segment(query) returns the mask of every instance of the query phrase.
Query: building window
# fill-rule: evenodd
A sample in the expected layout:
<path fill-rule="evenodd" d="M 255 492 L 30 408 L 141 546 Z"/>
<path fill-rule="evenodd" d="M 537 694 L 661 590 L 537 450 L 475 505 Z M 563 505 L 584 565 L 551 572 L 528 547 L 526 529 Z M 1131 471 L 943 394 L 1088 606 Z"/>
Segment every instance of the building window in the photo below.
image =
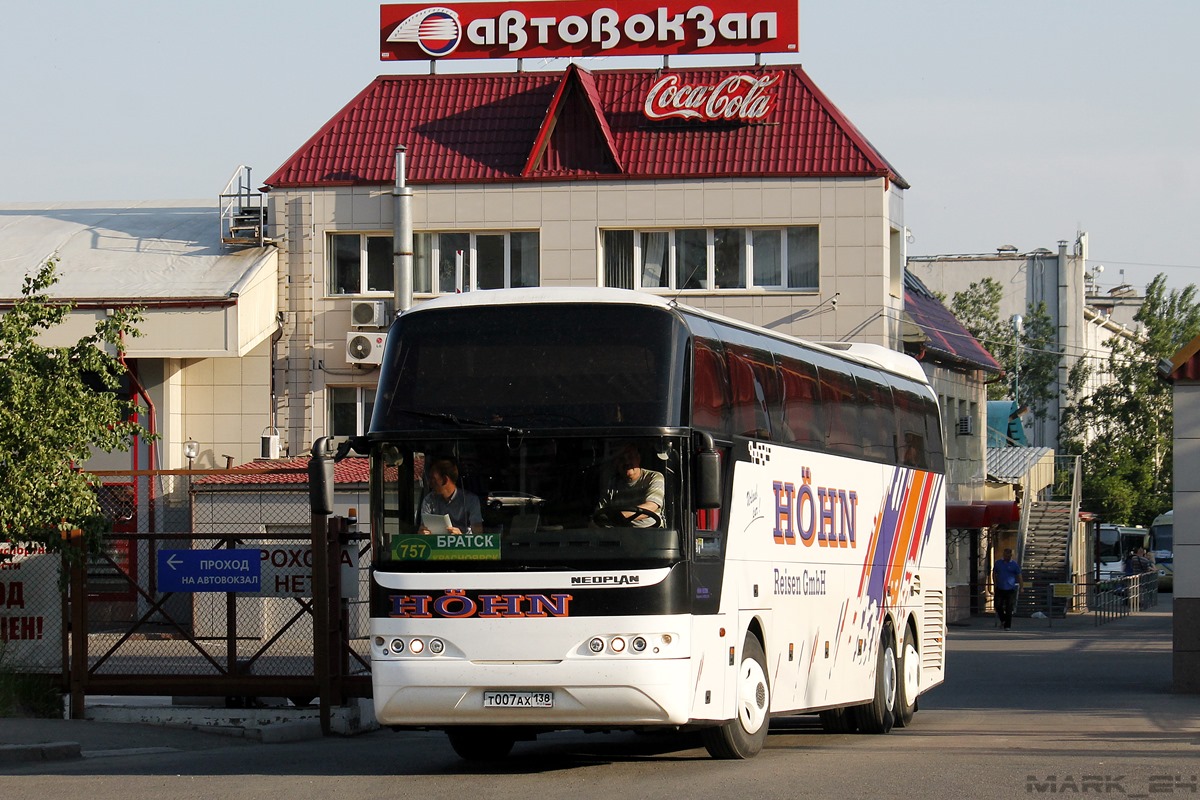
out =
<path fill-rule="evenodd" d="M 534 287 L 540 285 L 540 237 L 537 231 L 527 232 L 443 232 L 417 233 L 414 238 L 414 293 L 446 293 L 461 290 Z"/>
<path fill-rule="evenodd" d="M 525 287 L 537 287 L 540 281 L 539 232 L 440 232 L 414 234 L 413 291 L 419 293 L 446 293 L 460 290 Z M 337 233 L 330 235 L 329 257 L 330 293 L 336 295 L 355 295 L 393 292 L 394 255 L 391 235 Z"/>
<path fill-rule="evenodd" d="M 623 230 L 605 230 L 602 234 L 604 286 L 628 289 L 721 290 L 759 288 L 814 292 L 819 290 L 819 235 L 817 226 L 797 226 L 784 228 L 708 228 L 659 231 Z"/>
<path fill-rule="evenodd" d="M 375 398 L 375 389 L 370 387 L 328 387 L 329 425 L 329 435 L 337 437 L 345 437 L 365 434 L 368 429 Z"/>
<path fill-rule="evenodd" d="M 351 233 L 330 234 L 329 259 L 330 293 L 336 295 L 356 295 L 372 293 L 393 293 L 393 249 L 391 236 Z"/>

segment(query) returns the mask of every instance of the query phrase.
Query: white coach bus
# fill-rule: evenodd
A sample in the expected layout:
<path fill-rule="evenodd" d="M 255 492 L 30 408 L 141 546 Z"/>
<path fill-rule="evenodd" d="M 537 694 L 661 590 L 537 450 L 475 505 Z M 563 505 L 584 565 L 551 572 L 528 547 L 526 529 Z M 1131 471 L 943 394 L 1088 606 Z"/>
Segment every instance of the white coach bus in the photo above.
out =
<path fill-rule="evenodd" d="M 464 759 L 503 758 L 516 742 L 549 730 L 699 729 L 714 758 L 749 758 L 763 747 L 770 717 L 818 712 L 826 730 L 880 733 L 911 723 L 918 696 L 943 680 L 945 652 L 944 460 L 936 399 L 915 360 L 874 345 L 813 345 L 646 294 L 610 289 L 527 289 L 472 292 L 430 300 L 400 315 L 388 335 L 370 431 L 355 447 L 371 454 L 371 658 L 375 713 L 383 726 L 444 730 Z M 442 472 L 453 472 L 457 502 L 479 502 L 479 519 L 442 525 L 421 513 L 423 497 L 446 484 Z M 657 502 L 602 504 L 608 488 L 633 460 L 638 478 L 658 486 Z"/>

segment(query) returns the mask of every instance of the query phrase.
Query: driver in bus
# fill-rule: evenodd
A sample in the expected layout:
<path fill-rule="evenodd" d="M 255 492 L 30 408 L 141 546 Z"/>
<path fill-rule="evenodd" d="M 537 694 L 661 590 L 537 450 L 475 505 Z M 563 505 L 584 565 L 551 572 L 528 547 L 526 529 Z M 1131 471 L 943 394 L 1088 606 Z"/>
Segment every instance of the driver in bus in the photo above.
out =
<path fill-rule="evenodd" d="M 428 472 L 431 489 L 421 502 L 418 533 L 426 535 L 432 533 L 424 519 L 426 515 L 450 517 L 445 532 L 452 535 L 484 531 L 480 500 L 476 495 L 459 487 L 459 471 L 453 460 L 445 458 L 433 461 Z"/>
<path fill-rule="evenodd" d="M 615 462 L 616 471 L 598 506 L 595 518 L 597 523 L 605 527 L 611 527 L 619 525 L 643 528 L 662 526 L 661 512 L 665 495 L 665 481 L 661 472 L 641 468 L 641 454 L 634 444 L 630 443 L 621 448 Z"/>

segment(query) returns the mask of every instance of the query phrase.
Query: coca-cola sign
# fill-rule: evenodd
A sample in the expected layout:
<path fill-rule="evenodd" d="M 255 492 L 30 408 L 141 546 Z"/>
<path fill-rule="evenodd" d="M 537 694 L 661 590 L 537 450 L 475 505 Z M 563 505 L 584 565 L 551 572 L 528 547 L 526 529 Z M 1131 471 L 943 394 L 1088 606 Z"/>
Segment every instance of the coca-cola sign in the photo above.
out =
<path fill-rule="evenodd" d="M 728 75 L 716 83 L 686 83 L 678 74 L 668 74 L 656 82 L 647 92 L 643 108 L 644 115 L 652 121 L 678 117 L 687 120 L 716 121 L 761 122 L 774 110 L 776 98 L 773 88 L 781 78 L 782 73 L 773 73 Z"/>
<path fill-rule="evenodd" d="M 459 58 L 502 58 L 759 53 L 798 53 L 799 44 L 799 3 L 764 0 L 750 10 L 733 0 L 714 0 L 702 3 L 689 0 L 619 0 L 603 4 L 585 0 L 484 0 L 472 2 L 386 4 L 380 6 L 380 56 L 383 61 Z"/>

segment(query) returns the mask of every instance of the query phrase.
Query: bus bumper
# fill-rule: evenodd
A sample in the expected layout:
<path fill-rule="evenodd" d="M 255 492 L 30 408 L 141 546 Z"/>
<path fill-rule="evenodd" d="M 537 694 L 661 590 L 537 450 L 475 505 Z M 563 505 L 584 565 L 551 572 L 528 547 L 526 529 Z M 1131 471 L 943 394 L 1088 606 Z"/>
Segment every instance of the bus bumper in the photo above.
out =
<path fill-rule="evenodd" d="M 429 659 L 394 660 L 376 659 L 372 662 L 375 714 L 379 723 L 386 726 L 438 727 L 464 725 L 523 725 L 553 728 L 574 727 L 630 727 L 685 724 L 690 717 L 690 659 L 612 659 L 596 658 L 577 661 L 509 663 L 440 662 Z M 510 692 L 552 692 L 552 707 L 484 707 L 484 692 L 496 690 Z"/>

